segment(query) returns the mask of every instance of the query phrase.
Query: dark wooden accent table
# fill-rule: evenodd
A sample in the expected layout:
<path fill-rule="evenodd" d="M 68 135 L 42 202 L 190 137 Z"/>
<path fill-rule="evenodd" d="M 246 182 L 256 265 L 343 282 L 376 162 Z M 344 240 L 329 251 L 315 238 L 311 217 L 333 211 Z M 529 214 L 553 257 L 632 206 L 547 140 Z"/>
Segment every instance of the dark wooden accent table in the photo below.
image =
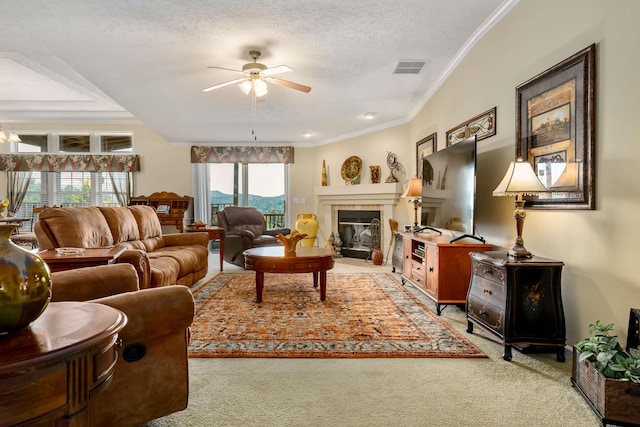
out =
<path fill-rule="evenodd" d="M 512 360 L 512 345 L 524 353 L 550 349 L 556 352 L 558 362 L 565 362 L 564 347 L 566 343 L 566 332 L 561 289 L 561 275 L 563 262 L 534 256 L 530 258 L 515 258 L 508 256 L 506 251 L 470 252 L 472 275 L 466 303 L 467 332 L 472 333 L 475 323 L 500 338 L 504 344 L 503 360 Z"/>
<path fill-rule="evenodd" d="M 262 303 L 262 292 L 264 284 L 264 273 L 313 273 L 314 287 L 318 287 L 318 274 L 319 276 L 321 302 L 326 300 L 326 272 L 334 267 L 334 251 L 329 249 L 316 247 L 298 247 L 296 251 L 296 256 L 284 256 L 284 246 L 271 246 L 266 247 L 251 248 L 243 252 L 245 263 L 245 269 L 256 271 L 256 294 L 258 303 Z"/>
<path fill-rule="evenodd" d="M 122 312 L 106 305 L 80 302 L 52 302 L 41 316 L 28 326 L 14 333 L 0 336 L 0 413 L 0 425 L 30 425 L 85 426 L 91 425 L 87 408 L 88 402 L 109 384 L 114 373 L 117 356 L 116 345 L 119 331 L 126 325 L 127 319 Z"/>
<path fill-rule="evenodd" d="M 220 227 L 199 227 L 189 226 L 184 228 L 184 232 L 207 232 L 209 236 L 210 241 L 220 241 L 220 271 L 223 271 L 224 245 L 224 237 L 225 235 L 224 228 Z"/>
<path fill-rule="evenodd" d="M 111 264 L 115 262 L 120 255 L 124 252 L 126 248 L 121 246 L 113 246 L 115 247 L 95 248 L 88 248 L 81 254 L 58 254 L 55 249 L 47 249 L 37 253 L 48 265 L 52 272 L 92 266 Z"/>

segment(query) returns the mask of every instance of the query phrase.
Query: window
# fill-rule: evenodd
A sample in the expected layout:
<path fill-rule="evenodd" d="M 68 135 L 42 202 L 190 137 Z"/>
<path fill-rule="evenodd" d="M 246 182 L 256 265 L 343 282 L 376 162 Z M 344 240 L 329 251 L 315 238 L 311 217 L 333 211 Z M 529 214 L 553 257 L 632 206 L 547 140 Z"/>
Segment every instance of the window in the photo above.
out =
<path fill-rule="evenodd" d="M 217 225 L 216 210 L 222 210 L 226 206 L 254 206 L 264 214 L 268 228 L 285 226 L 285 203 L 287 191 L 286 176 L 288 169 L 288 165 L 280 163 L 252 163 L 248 164 L 228 163 L 214 163 L 209 165 L 210 169 L 210 196 L 212 223 Z"/>
<path fill-rule="evenodd" d="M 51 206 L 116 206 L 120 205 L 116 188 L 132 188 L 132 175 L 126 172 L 83 172 L 79 171 L 59 172 L 48 172 L 35 171 L 18 173 L 25 178 L 31 173 L 31 180 L 22 204 L 16 215 L 22 217 L 32 217 L 33 207 L 46 205 Z M 80 154 L 101 153 L 133 153 L 133 139 L 131 134 L 104 134 L 93 132 L 87 133 L 64 133 L 20 134 L 21 142 L 17 144 L 17 152 L 24 153 L 76 153 Z"/>

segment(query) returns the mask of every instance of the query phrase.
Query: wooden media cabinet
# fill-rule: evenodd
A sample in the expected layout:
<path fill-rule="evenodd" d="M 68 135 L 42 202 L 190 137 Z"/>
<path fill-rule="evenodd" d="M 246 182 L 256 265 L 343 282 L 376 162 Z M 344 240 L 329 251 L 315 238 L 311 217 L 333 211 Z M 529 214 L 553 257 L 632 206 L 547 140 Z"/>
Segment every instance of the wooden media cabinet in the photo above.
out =
<path fill-rule="evenodd" d="M 468 238 L 451 243 L 452 237 L 429 233 L 414 233 L 406 232 L 402 233 L 403 239 L 403 257 L 402 280 L 403 284 L 407 281 L 425 294 L 435 302 L 437 314 L 441 315 L 441 307 L 451 304 L 461 305 L 465 304 L 471 276 L 471 269 L 469 253 L 476 251 L 487 251 L 492 249 L 492 245 L 484 243 L 478 243 L 472 239 Z"/>

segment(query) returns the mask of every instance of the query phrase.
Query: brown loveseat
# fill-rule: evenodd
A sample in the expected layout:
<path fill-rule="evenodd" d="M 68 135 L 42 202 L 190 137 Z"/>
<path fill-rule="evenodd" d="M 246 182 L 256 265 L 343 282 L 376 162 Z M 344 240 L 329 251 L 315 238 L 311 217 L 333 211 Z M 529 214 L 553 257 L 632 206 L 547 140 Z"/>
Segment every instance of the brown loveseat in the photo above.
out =
<path fill-rule="evenodd" d="M 224 260 L 230 263 L 240 266 L 244 266 L 244 260 L 242 252 L 248 248 L 264 246 L 272 246 L 281 244 L 277 237 L 278 234 L 287 235 L 292 231 L 288 228 L 267 229 L 264 215 L 257 209 L 253 207 L 245 207 L 229 206 L 220 211 L 216 212 L 219 226 L 223 228 L 225 232 L 224 243 Z"/>
<path fill-rule="evenodd" d="M 188 401 L 188 360 L 187 356 L 188 328 L 194 319 L 194 303 L 192 294 L 186 286 L 172 286 L 152 289 L 138 290 L 138 275 L 132 265 L 123 263 L 111 265 L 81 268 L 52 273 L 52 301 L 86 301 L 108 305 L 122 311 L 127 317 L 127 324 L 119 334 L 120 344 L 113 378 L 107 387 L 88 401 L 88 416 L 94 426 L 106 426 L 133 427 L 148 421 L 186 408 Z"/>
<path fill-rule="evenodd" d="M 38 241 L 40 250 L 67 247 L 91 248 L 121 245 L 128 249 L 119 257 L 118 261 L 133 264 L 139 276 L 141 289 L 171 285 L 183 285 L 190 286 L 206 275 L 208 268 L 208 233 L 179 233 L 163 235 L 161 226 L 154 207 L 140 205 L 124 207 L 94 207 L 50 208 L 40 213 L 39 219 L 34 228 Z"/>

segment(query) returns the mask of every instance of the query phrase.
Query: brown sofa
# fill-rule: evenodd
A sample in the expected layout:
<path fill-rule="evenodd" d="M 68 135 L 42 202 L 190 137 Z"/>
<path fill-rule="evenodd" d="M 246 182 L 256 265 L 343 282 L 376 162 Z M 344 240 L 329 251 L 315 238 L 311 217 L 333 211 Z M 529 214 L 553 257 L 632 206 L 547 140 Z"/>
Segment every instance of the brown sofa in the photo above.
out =
<path fill-rule="evenodd" d="M 39 219 L 34 226 L 40 250 L 64 247 L 95 248 L 116 245 L 124 246 L 127 250 L 118 258 L 118 262 L 124 262 L 134 265 L 140 279 L 140 289 L 178 284 L 190 286 L 206 275 L 208 268 L 208 233 L 179 233 L 163 235 L 159 220 L 154 208 L 149 206 L 140 205 L 124 207 L 94 207 L 50 208 L 40 213 Z"/>
<path fill-rule="evenodd" d="M 188 358 L 187 354 L 188 328 L 194 319 L 194 303 L 192 294 L 186 286 L 173 286 L 151 289 L 139 290 L 137 273 L 132 265 L 123 263 L 103 266 L 81 268 L 52 273 L 52 301 L 88 301 L 107 305 L 120 310 L 127 316 L 127 324 L 118 336 L 122 343 L 119 347 L 114 375 L 109 385 L 89 401 L 88 410 L 92 425 L 107 426 L 132 427 L 186 408 L 188 401 Z"/>
<path fill-rule="evenodd" d="M 257 209 L 253 207 L 245 207 L 229 206 L 220 211 L 216 212 L 219 226 L 223 228 L 225 232 L 224 243 L 224 260 L 233 264 L 244 267 L 244 258 L 242 254 L 243 251 L 250 248 L 264 246 L 274 246 L 282 243 L 276 238 L 278 234 L 287 235 L 292 231 L 288 228 L 267 229 L 264 215 Z"/>

